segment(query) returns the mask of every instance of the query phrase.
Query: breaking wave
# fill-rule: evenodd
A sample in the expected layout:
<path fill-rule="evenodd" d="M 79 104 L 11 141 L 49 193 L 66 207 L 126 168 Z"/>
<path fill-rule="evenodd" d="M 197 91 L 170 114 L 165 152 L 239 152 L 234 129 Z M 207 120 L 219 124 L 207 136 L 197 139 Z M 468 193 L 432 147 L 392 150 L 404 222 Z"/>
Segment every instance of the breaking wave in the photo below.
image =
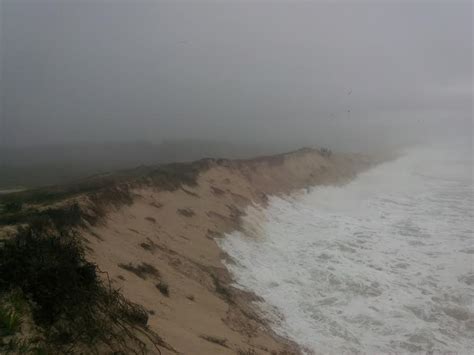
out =
<path fill-rule="evenodd" d="M 469 148 L 415 148 L 396 160 L 382 164 L 360 175 L 350 183 L 341 187 L 329 186 L 316 187 L 287 199 L 272 197 L 266 210 L 250 206 L 242 231 L 229 234 L 220 242 L 221 246 L 235 261 L 227 265 L 235 277 L 237 287 L 253 291 L 265 301 L 259 305 L 278 333 L 299 343 L 311 353 L 445 352 L 469 353 L 474 347 L 474 269 L 472 153 Z"/>

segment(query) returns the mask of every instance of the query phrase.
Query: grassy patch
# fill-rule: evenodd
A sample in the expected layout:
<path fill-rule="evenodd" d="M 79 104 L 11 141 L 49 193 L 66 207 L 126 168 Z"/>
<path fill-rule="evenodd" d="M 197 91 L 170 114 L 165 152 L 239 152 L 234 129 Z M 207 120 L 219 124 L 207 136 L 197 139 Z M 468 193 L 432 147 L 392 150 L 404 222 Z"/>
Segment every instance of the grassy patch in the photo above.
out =
<path fill-rule="evenodd" d="M 209 342 L 211 342 L 221 346 L 224 347 L 228 348 L 227 344 L 227 339 L 213 336 L 205 335 L 201 335 L 200 337 L 205 340 Z"/>
<path fill-rule="evenodd" d="M 5 203 L 3 207 L 3 213 L 16 213 L 21 211 L 23 207 L 23 205 L 21 201 L 11 201 L 6 203 Z"/>
<path fill-rule="evenodd" d="M 111 177 L 107 178 L 95 178 L 64 185 L 40 188 L 17 192 L 0 196 L 0 203 L 8 203 L 37 204 L 54 203 L 80 194 L 96 192 L 104 188 L 114 185 L 118 181 Z"/>
<path fill-rule="evenodd" d="M 166 190 L 173 191 L 179 188 L 183 185 L 193 186 L 197 186 L 197 178 L 201 170 L 207 166 L 207 161 L 204 160 L 191 163 L 176 163 L 163 165 L 152 171 L 148 176 L 154 184 Z"/>
<path fill-rule="evenodd" d="M 209 166 L 209 162 L 206 159 L 190 163 L 178 163 L 166 164 L 155 167 L 148 167 L 144 166 L 133 169 L 118 171 L 112 174 L 96 176 L 66 184 L 33 189 L 1 195 L 0 196 L 0 208 L 3 204 L 4 211 L 8 204 L 18 205 L 31 204 L 49 204 L 84 194 L 91 195 L 101 195 L 102 199 L 116 200 L 118 196 L 121 200 L 124 196 L 120 192 L 125 189 L 131 186 L 138 186 L 144 184 L 151 184 L 168 191 L 173 191 L 179 188 L 183 185 L 193 186 L 197 186 L 197 178 L 202 170 Z"/>
<path fill-rule="evenodd" d="M 195 214 L 195 213 L 192 209 L 188 208 L 184 208 L 186 209 L 177 209 L 177 213 L 179 213 L 179 214 L 189 218 L 189 217 L 193 217 Z"/>
<path fill-rule="evenodd" d="M 4 213 L 0 214 L 0 225 L 32 224 L 45 223 L 51 223 L 58 229 L 62 229 L 77 226 L 81 224 L 83 215 L 77 203 L 67 206 L 56 208 L 50 208 L 41 210 L 35 209 L 25 209 L 18 212 Z"/>
<path fill-rule="evenodd" d="M 128 301 L 108 283 L 103 282 L 96 265 L 87 261 L 84 256 L 84 249 L 75 236 L 75 228 L 95 224 L 106 215 L 110 205 L 119 207 L 133 202 L 132 188 L 146 184 L 156 186 L 162 190 L 175 190 L 184 185 L 195 186 L 200 172 L 209 165 L 207 160 L 194 163 L 170 164 L 157 167 L 144 167 L 105 176 L 94 177 L 70 184 L 23 191 L 0 196 L 0 225 L 13 225 L 20 226 L 15 237 L 0 242 L 0 353 L 29 351 L 38 354 L 75 353 L 102 353 L 105 348 L 109 348 L 111 353 L 133 354 L 147 352 L 146 345 L 151 343 L 159 354 L 158 345 L 172 349 L 146 327 L 148 315 L 143 308 Z M 40 336 L 33 346 L 21 337 L 16 337 L 16 333 L 21 333 L 23 314 L 15 307 L 5 306 L 4 297 L 17 289 L 28 305 L 28 316 Z M 118 265 L 144 279 L 151 276 L 159 279 L 159 272 L 151 265 L 143 263 L 137 265 Z M 70 199 L 81 195 L 87 196 L 90 203 L 84 209 Z M 158 288 L 162 294 L 169 295 L 169 286 L 162 282 Z M 60 207 L 47 205 L 64 200 Z M 162 204 L 156 203 L 153 207 L 162 208 Z"/>
<path fill-rule="evenodd" d="M 154 339 L 154 345 L 161 343 L 161 339 L 149 331 L 146 326 L 148 316 L 143 308 L 128 301 L 116 290 L 101 281 L 97 267 L 85 259 L 83 250 L 75 237 L 64 232 L 53 232 L 53 228 L 36 229 L 29 227 L 20 229 L 15 237 L 4 242 L 0 249 L 0 296 L 17 291 L 28 304 L 32 321 L 41 331 L 42 343 L 49 354 L 66 352 L 74 353 L 73 349 L 80 349 L 86 353 L 96 353 L 99 346 L 127 353 L 145 353 L 145 345 L 140 335 L 146 334 L 148 339 Z M 3 335 L 14 335 L 21 327 L 22 303 L 20 298 L 14 298 L 7 302 L 2 299 L 0 313 L 0 327 Z M 0 348 L 0 352 L 13 346 L 21 346 L 20 338 L 11 339 L 4 349 Z"/>
<path fill-rule="evenodd" d="M 0 308 L 0 336 L 9 336 L 14 334 L 20 329 L 21 321 L 21 314 L 17 309 L 3 305 Z"/>
<path fill-rule="evenodd" d="M 145 280 L 149 276 L 157 277 L 157 278 L 161 276 L 158 270 L 153 266 L 147 263 L 142 263 L 135 266 L 130 263 L 128 264 L 120 264 L 118 265 L 119 267 L 132 273 Z"/>

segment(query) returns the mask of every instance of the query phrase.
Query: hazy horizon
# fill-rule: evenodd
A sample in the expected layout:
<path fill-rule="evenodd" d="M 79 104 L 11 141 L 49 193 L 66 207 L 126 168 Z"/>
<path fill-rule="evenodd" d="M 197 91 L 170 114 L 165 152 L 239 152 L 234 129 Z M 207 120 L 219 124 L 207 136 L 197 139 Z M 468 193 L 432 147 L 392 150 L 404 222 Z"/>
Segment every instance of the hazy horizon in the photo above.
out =
<path fill-rule="evenodd" d="M 238 144 L 259 144 L 285 147 L 318 144 L 341 150 L 366 150 L 444 136 L 472 138 L 472 2 L 448 2 L 294 2 L 290 3 L 233 1 L 213 2 L 192 1 L 182 2 L 19 1 L 1 0 L 0 5 L 0 33 L 2 142 L 7 145 L 29 145 L 80 142 L 125 141 L 148 141 L 157 143 L 165 139 L 194 139 L 228 141 Z"/>

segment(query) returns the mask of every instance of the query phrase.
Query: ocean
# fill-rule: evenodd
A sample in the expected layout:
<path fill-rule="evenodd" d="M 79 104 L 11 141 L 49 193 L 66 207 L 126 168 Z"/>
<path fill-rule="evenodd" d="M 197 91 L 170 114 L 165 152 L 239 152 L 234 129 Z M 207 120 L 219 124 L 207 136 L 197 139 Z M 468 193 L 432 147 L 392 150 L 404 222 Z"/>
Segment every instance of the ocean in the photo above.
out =
<path fill-rule="evenodd" d="M 266 209 L 255 206 L 249 207 L 243 221 L 243 229 L 225 236 L 219 244 L 234 260 L 226 264 L 234 276 L 236 287 L 254 292 L 264 300 L 256 305 L 277 333 L 295 341 L 311 354 L 449 352 L 465 354 L 474 352 L 474 307 L 473 166 L 471 145 L 453 145 L 410 148 L 396 159 L 377 165 L 343 186 L 319 186 L 307 189 L 287 198 L 272 197 Z"/>

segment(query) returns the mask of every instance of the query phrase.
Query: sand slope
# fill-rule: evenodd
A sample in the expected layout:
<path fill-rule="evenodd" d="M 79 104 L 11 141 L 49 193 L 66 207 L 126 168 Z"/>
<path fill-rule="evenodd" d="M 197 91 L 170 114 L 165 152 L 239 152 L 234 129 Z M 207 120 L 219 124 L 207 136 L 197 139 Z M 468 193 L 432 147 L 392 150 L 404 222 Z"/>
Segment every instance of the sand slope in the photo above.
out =
<path fill-rule="evenodd" d="M 342 183 L 370 165 L 368 159 L 357 155 L 335 155 L 324 157 L 314 150 L 305 149 L 293 153 L 242 161 L 219 160 L 211 161 L 209 167 L 199 174 L 196 186 L 184 186 L 172 192 L 163 190 L 158 186 L 141 186 L 133 189 L 133 204 L 109 211 L 103 222 L 82 233 L 87 242 L 90 258 L 97 263 L 101 270 L 106 271 L 114 284 L 132 301 L 142 305 L 150 312 L 149 324 L 173 349 L 162 349 L 162 353 L 205 354 L 234 354 L 238 353 L 259 354 L 299 354 L 298 346 L 276 336 L 265 323 L 252 306 L 255 297 L 231 287 L 231 277 L 221 262 L 225 256 L 214 241 L 221 235 L 239 227 L 239 218 L 249 204 L 254 203 L 264 205 L 269 194 L 287 194 L 307 186 L 317 184 Z M 163 294 L 157 287 L 161 282 L 162 291 L 168 285 L 169 295 Z"/>

